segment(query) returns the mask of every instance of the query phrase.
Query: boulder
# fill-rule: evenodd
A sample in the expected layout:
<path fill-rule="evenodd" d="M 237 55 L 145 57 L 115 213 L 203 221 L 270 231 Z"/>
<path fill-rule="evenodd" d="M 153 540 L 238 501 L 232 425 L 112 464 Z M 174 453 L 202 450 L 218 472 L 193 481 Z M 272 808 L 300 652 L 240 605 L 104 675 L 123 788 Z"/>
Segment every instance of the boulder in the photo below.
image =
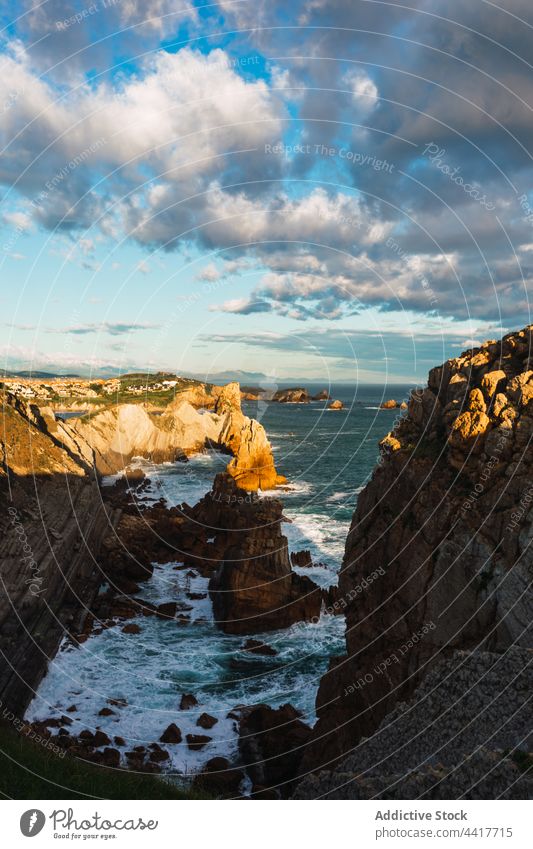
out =
<path fill-rule="evenodd" d="M 194 707 L 198 706 L 198 702 L 196 698 L 193 694 L 182 694 L 180 702 L 180 710 L 188 710 Z"/>
<path fill-rule="evenodd" d="M 211 737 L 205 735 L 191 734 L 187 734 L 186 737 L 188 748 L 192 751 L 199 751 L 203 749 L 212 739 Z"/>
<path fill-rule="evenodd" d="M 207 730 L 208 730 L 218 723 L 218 719 L 206 713 L 202 713 L 198 719 L 196 725 Z"/>
<path fill-rule="evenodd" d="M 137 634 L 141 633 L 141 629 L 140 626 L 135 623 L 129 623 L 126 625 L 121 629 L 123 633 L 128 634 Z"/>
<path fill-rule="evenodd" d="M 242 647 L 244 651 L 254 654 L 266 656 L 275 656 L 279 653 L 275 649 L 268 645 L 260 641 L 252 639 L 248 639 L 245 643 L 243 647 Z"/>
<path fill-rule="evenodd" d="M 340 410 L 344 409 L 344 405 L 342 401 L 338 400 L 334 400 L 328 405 L 328 409 L 333 410 Z"/>
<path fill-rule="evenodd" d="M 163 733 L 160 738 L 160 742 L 167 743 L 175 744 L 179 744 L 182 740 L 181 730 L 172 722 Z"/>

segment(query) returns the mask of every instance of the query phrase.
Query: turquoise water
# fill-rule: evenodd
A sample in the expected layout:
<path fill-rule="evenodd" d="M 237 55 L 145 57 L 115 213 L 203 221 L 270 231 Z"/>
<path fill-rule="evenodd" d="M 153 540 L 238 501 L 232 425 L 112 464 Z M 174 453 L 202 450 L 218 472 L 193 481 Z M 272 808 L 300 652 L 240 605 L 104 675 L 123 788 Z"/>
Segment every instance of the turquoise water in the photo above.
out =
<path fill-rule="evenodd" d="M 315 721 L 314 705 L 318 683 L 330 657 L 344 650 L 344 618 L 323 615 L 317 624 L 302 624 L 260 636 L 279 653 L 274 657 L 250 656 L 241 649 L 246 638 L 223 635 L 213 624 L 209 598 L 190 601 L 185 592 L 207 592 L 207 580 L 198 575 L 186 586 L 184 574 L 167 564 L 156 566 L 153 579 L 145 584 L 139 596 L 156 603 L 178 599 L 192 605 L 191 624 L 182 626 L 152 618 L 140 618 L 141 634 L 123 635 L 120 625 L 92 636 L 78 648 L 65 643 L 52 663 L 26 715 L 30 720 L 62 715 L 73 703 L 78 710 L 68 714 L 74 720 L 73 731 L 100 726 L 110 737 L 117 735 L 126 739 L 125 750 L 157 741 L 170 722 L 175 722 L 183 733 L 206 733 L 213 739 L 201 752 L 190 752 L 185 742 L 168 746 L 173 771 L 189 775 L 214 755 L 234 756 L 237 751 L 236 722 L 226 715 L 235 705 L 263 702 L 276 706 L 291 701 L 311 724 Z M 376 464 L 378 440 L 389 430 L 400 411 L 381 411 L 378 404 L 390 396 L 399 401 L 407 397 L 408 387 L 360 387 L 356 390 L 347 386 L 330 388 L 331 396 L 344 401 L 345 411 L 328 411 L 324 402 L 299 405 L 243 403 L 244 412 L 261 420 L 272 443 L 278 470 L 288 478 L 288 488 L 280 493 L 288 521 L 283 527 L 292 551 L 309 548 L 318 566 L 301 571 L 325 587 L 335 582 L 356 498 Z M 209 451 L 184 463 L 157 465 L 143 464 L 152 482 L 151 497 L 165 497 L 169 504 L 194 503 L 210 489 L 214 475 L 225 468 L 227 457 Z M 107 718 L 97 715 L 108 699 L 125 699 L 128 703 Z M 196 726 L 197 717 L 204 711 L 219 719 L 216 725 L 206 732 Z M 182 693 L 194 693 L 200 706 L 185 712 L 178 709 Z"/>

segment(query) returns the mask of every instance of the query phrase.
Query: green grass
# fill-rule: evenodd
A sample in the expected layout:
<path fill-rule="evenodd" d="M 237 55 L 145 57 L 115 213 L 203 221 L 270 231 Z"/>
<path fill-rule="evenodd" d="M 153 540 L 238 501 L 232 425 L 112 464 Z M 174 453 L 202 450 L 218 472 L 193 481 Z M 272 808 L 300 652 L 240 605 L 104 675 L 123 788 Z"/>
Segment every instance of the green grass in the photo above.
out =
<path fill-rule="evenodd" d="M 201 797 L 198 793 L 180 789 L 175 785 L 156 776 L 136 773 L 93 765 L 66 755 L 62 758 L 40 745 L 33 742 L 20 733 L 2 724 L 0 728 L 0 788 L 1 798 L 16 799 L 80 799 L 87 798 L 116 799 L 187 799 L 210 798 L 206 795 Z"/>

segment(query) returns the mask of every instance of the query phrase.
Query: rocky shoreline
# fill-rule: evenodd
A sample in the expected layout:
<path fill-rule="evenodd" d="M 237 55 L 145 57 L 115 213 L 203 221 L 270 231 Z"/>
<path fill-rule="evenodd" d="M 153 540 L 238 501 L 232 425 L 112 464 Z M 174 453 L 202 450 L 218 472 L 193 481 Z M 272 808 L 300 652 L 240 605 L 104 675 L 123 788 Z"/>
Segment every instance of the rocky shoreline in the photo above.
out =
<path fill-rule="evenodd" d="M 181 398 L 156 416 L 137 405 L 120 405 L 83 419 L 58 422 L 52 413 L 8 396 L 3 406 L 9 439 L 0 443 L 3 495 L 15 511 L 4 518 L 7 549 L 0 568 L 19 616 L 15 625 L 9 604 L 0 611 L 0 641 L 6 662 L 0 672 L 0 698 L 20 716 L 65 633 L 75 645 L 108 628 L 119 628 L 134 639 L 146 617 L 155 617 L 178 629 L 190 626 L 194 589 L 183 599 L 154 604 L 137 595 L 159 563 L 207 582 L 201 598 L 210 601 L 218 630 L 243 638 L 242 650 L 252 655 L 275 656 L 275 649 L 253 635 L 318 620 L 324 611 L 346 616 L 346 655 L 332 660 L 316 695 L 318 722 L 312 729 L 290 703 L 275 709 L 263 704 L 237 705 L 226 715 L 238 735 L 238 758 L 214 757 L 205 762 L 193 783 L 220 797 L 238 797 L 246 783 L 253 798 L 523 798 L 531 794 L 531 690 L 533 545 L 532 497 L 533 381 L 532 327 L 466 352 L 430 372 L 427 389 L 413 392 L 406 412 L 380 444 L 381 460 L 359 497 L 347 541 L 338 587 L 324 590 L 293 569 L 313 565 L 308 551 L 290 553 L 282 529 L 283 505 L 279 498 L 257 496 L 256 491 L 282 484 L 263 427 L 242 414 L 238 384 L 219 389 L 208 412 Z M 171 745 L 202 752 L 218 719 L 197 705 L 194 693 L 186 693 L 172 723 L 153 741 L 124 752 L 124 742 L 97 727 L 74 734 L 67 714 L 36 726 L 72 755 L 92 762 L 150 772 L 165 771 Z M 142 472 L 130 470 L 113 486 L 101 491 L 98 476 L 124 469 L 136 455 L 172 461 L 212 445 L 231 455 L 226 472 L 216 476 L 211 490 L 194 506 L 148 501 L 143 497 L 149 485 Z M 199 728 L 183 733 L 179 711 L 197 710 Z M 21 565 L 19 527 L 26 525 L 31 564 Z M 284 390 L 279 403 L 308 403 L 298 390 Z M 112 703 L 101 707 L 101 716 L 122 708 Z"/>

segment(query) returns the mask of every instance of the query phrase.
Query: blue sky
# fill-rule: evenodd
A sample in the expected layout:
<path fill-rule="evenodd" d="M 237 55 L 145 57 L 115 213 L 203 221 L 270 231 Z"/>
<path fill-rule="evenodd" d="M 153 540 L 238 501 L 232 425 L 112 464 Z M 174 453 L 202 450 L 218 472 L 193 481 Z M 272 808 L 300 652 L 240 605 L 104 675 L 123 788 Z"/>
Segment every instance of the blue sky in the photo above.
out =
<path fill-rule="evenodd" d="M 531 35 L 533 12 L 525 0 L 510 0 L 503 9 L 480 0 L 461 5 L 451 0 L 421 0 L 410 5 L 378 0 L 316 0 L 312 3 L 225 2 L 193 5 L 174 0 L 65 1 L 4 3 L 0 63 L 1 158 L 0 253 L 3 366 L 94 373 L 103 368 L 162 368 L 206 375 L 238 369 L 286 379 L 422 382 L 429 368 L 474 343 L 530 323 L 529 301 L 533 252 Z"/>

